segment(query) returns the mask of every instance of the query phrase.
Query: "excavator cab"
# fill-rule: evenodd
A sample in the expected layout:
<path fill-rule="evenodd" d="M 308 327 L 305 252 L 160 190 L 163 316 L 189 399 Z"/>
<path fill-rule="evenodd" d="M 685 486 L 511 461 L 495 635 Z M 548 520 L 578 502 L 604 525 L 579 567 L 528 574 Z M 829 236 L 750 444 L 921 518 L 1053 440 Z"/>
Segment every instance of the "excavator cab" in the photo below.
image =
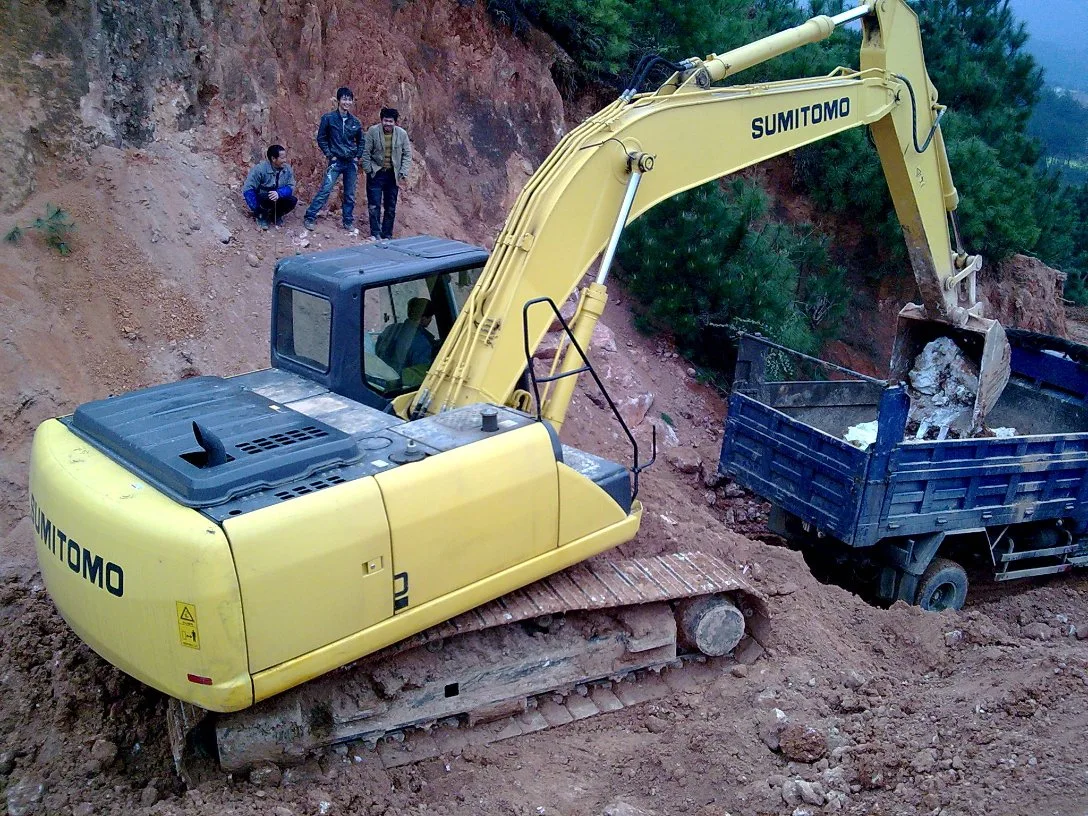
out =
<path fill-rule="evenodd" d="M 285 258 L 277 264 L 274 278 L 271 335 L 271 366 L 296 373 L 327 387 L 330 391 L 384 411 L 395 396 L 417 389 L 455 322 L 488 257 L 486 250 L 457 241 L 421 236 Z"/>

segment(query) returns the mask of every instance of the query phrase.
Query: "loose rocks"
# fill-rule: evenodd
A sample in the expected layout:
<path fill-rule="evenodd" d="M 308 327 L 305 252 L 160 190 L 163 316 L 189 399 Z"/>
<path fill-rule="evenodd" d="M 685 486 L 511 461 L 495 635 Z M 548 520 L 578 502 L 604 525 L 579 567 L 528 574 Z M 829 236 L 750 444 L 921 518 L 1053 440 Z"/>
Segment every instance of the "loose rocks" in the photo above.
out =
<path fill-rule="evenodd" d="M 620 801 L 616 801 L 605 807 L 600 816 L 648 816 L 648 812 L 625 802 Z"/>
<path fill-rule="evenodd" d="M 222 222 L 215 222 L 212 226 L 211 230 L 215 237 L 223 244 L 228 244 L 231 240 L 233 236 L 230 230 Z"/>
<path fill-rule="evenodd" d="M 249 774 L 249 783 L 259 786 L 278 786 L 282 780 L 282 772 L 278 766 L 272 763 L 263 763 L 252 769 Z"/>
<path fill-rule="evenodd" d="M 826 735 L 814 728 L 797 724 L 786 724 L 779 733 L 779 743 L 782 754 L 789 760 L 798 762 L 811 763 L 815 762 L 827 754 L 828 748 Z"/>
<path fill-rule="evenodd" d="M 44 785 L 36 780 L 30 779 L 25 779 L 13 783 L 6 791 L 7 816 L 26 816 L 37 811 L 44 795 Z"/>
<path fill-rule="evenodd" d="M 821 784 L 798 779 L 788 779 L 783 784 L 781 794 L 784 801 L 789 807 L 797 807 L 803 804 L 818 806 L 824 805 L 826 796 Z"/>

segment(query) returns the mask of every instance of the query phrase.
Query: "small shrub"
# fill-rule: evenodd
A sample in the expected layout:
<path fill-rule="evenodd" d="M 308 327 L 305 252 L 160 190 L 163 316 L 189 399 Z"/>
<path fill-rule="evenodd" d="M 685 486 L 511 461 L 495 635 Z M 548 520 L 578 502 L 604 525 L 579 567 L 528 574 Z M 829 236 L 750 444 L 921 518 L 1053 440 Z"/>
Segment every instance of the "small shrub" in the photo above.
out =
<path fill-rule="evenodd" d="M 16 225 L 4 236 L 4 240 L 11 243 L 17 243 L 21 240 L 27 229 L 37 230 L 43 237 L 47 245 L 66 257 L 71 251 L 69 240 L 75 228 L 75 223 L 66 211 L 51 203 L 47 203 L 44 217 L 39 217 L 26 229 Z"/>
<path fill-rule="evenodd" d="M 46 206 L 45 218 L 37 218 L 30 228 L 40 231 L 45 238 L 47 245 L 56 250 L 63 255 L 68 255 L 71 251 L 68 241 L 75 226 L 74 222 L 66 212 L 49 202 Z"/>

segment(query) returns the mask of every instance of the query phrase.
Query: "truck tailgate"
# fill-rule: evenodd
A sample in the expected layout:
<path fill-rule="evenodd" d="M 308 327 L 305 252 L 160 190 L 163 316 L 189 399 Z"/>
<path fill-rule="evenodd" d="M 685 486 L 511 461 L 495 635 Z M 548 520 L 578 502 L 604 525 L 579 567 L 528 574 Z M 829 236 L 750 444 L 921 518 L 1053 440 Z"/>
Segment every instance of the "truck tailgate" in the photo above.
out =
<path fill-rule="evenodd" d="M 773 502 L 788 512 L 847 543 L 852 542 L 859 514 L 870 457 L 868 453 L 744 394 L 734 393 L 730 399 L 719 469 L 720 473 L 733 476 L 740 484 Z"/>

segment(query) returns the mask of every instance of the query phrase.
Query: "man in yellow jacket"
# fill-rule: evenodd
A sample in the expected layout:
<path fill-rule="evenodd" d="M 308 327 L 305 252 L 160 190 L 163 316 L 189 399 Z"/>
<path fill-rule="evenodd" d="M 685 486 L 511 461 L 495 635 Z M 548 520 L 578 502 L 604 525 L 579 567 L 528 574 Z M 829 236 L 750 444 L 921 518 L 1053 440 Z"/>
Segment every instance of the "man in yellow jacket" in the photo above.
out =
<path fill-rule="evenodd" d="M 411 147 L 406 131 L 397 125 L 400 113 L 394 108 L 382 108 L 380 112 L 380 123 L 369 128 L 365 135 L 361 164 L 366 176 L 366 188 L 371 235 L 373 239 L 390 239 L 392 235 L 400 182 L 406 179 L 411 166 L 412 154 Z"/>

